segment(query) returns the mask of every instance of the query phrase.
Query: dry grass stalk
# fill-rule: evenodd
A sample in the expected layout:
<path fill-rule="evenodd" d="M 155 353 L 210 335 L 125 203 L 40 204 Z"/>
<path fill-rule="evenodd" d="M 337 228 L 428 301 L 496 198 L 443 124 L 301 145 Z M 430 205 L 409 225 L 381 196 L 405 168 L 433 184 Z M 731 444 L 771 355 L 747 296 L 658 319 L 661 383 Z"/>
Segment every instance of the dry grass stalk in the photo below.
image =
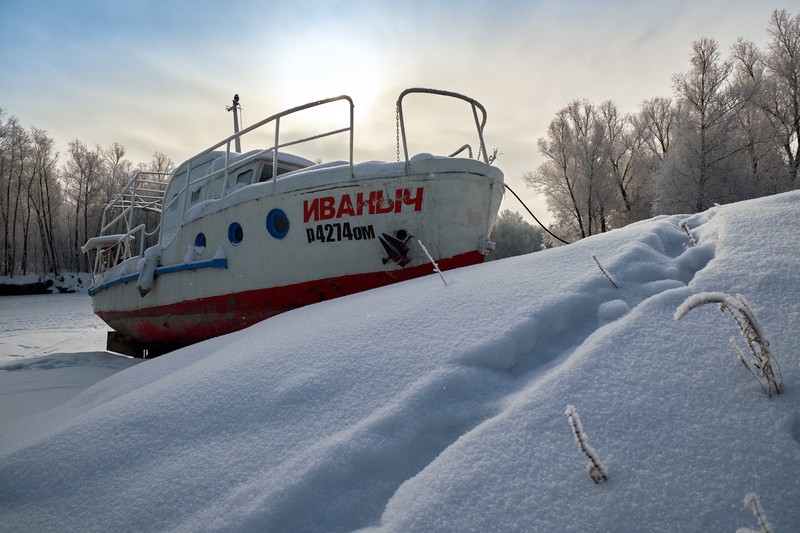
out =
<path fill-rule="evenodd" d="M 686 299 L 676 311 L 674 319 L 679 320 L 691 310 L 702 305 L 713 303 L 718 304 L 721 312 L 729 314 L 736 323 L 749 350 L 752 357 L 752 367 L 747 361 L 743 353 L 734 342 L 739 359 L 748 370 L 753 374 L 770 397 L 772 393 L 779 394 L 783 393 L 783 383 L 782 374 L 779 366 L 769 351 L 769 344 L 761 332 L 754 315 L 749 305 L 742 295 L 738 294 L 733 297 L 721 292 L 709 292 L 696 294 Z"/>
<path fill-rule="evenodd" d="M 567 416 L 575 438 L 581 450 L 587 457 L 590 461 L 588 466 L 589 474 L 595 484 L 599 484 L 607 480 L 607 475 L 603 467 L 598 460 L 594 451 L 588 444 L 586 435 L 583 430 L 581 422 L 576 409 L 573 405 L 568 405 L 565 412 Z"/>
<path fill-rule="evenodd" d="M 744 504 L 751 509 L 759 524 L 760 529 L 757 531 L 746 528 L 737 529 L 737 533 L 773 533 L 772 525 L 769 523 L 761 505 L 758 495 L 754 493 L 748 493 L 744 499 Z"/>
<path fill-rule="evenodd" d="M 684 220 L 680 222 L 679 227 L 684 231 L 688 238 L 689 242 L 692 247 L 696 245 L 697 244 L 695 240 L 691 234 L 688 228 L 688 225 L 686 220 Z"/>
<path fill-rule="evenodd" d="M 607 271 L 601 264 L 595 255 L 592 255 L 593 260 L 595 261 L 598 267 L 605 276 L 611 283 L 615 288 L 618 288 L 618 286 L 611 276 Z"/>
<path fill-rule="evenodd" d="M 436 273 L 438 273 L 445 286 L 448 284 L 446 282 L 442 272 L 437 264 L 422 242 L 421 240 L 417 239 L 417 241 L 427 257 L 433 266 Z"/>

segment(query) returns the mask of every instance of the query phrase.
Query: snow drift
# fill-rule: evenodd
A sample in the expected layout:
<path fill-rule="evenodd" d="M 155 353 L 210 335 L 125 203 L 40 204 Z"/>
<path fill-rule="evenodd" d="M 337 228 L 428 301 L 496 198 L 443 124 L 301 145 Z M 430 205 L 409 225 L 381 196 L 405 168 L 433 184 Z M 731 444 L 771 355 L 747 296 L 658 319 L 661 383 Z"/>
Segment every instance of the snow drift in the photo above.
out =
<path fill-rule="evenodd" d="M 447 285 L 436 275 L 299 309 L 241 331 L 128 367 L 102 379 L 62 405 L 6 422 L 0 435 L 0 523 L 4 531 L 198 531 L 732 531 L 757 524 L 742 498 L 756 492 L 769 521 L 781 532 L 800 528 L 800 359 L 799 192 L 710 209 L 697 215 L 660 217 L 556 249 L 444 273 Z M 734 323 L 709 305 L 676 322 L 674 312 L 692 294 L 706 291 L 745 295 L 756 312 L 785 378 L 785 393 L 769 399 L 737 360 L 728 339 L 739 334 Z M 566 405 L 575 406 L 593 448 L 608 475 L 607 483 L 593 484 L 565 413 Z M 32 357 L 4 364 L 7 379 L 33 372 Z M 692 244 L 679 223 L 684 221 L 696 244 Z M 612 276 L 618 288 L 598 269 L 598 263 Z"/>

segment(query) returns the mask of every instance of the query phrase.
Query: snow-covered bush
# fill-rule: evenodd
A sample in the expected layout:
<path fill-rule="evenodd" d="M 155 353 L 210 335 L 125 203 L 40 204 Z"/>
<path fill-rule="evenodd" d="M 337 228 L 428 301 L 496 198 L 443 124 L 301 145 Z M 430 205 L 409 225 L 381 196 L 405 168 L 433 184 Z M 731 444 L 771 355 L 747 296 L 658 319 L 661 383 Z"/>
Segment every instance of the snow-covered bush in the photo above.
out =
<path fill-rule="evenodd" d="M 726 312 L 733 318 L 739 328 L 753 358 L 752 367 L 733 338 L 732 342 L 737 352 L 738 358 L 757 380 L 770 398 L 773 391 L 777 394 L 781 394 L 783 390 L 782 375 L 776 361 L 773 369 L 774 358 L 770 354 L 769 345 L 757 323 L 755 316 L 745 298 L 739 294 L 733 297 L 722 292 L 705 292 L 693 295 L 686 299 L 677 309 L 674 316 L 675 320 L 679 320 L 691 310 L 702 305 L 713 303 L 718 304 L 721 311 Z M 757 372 L 752 369 L 757 368 Z"/>

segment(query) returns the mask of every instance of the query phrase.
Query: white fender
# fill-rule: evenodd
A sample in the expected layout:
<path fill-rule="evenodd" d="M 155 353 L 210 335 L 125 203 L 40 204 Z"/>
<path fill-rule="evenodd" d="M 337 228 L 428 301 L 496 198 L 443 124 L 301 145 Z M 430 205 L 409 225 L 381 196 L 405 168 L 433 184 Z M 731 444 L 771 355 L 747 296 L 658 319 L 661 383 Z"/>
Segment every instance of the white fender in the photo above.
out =
<path fill-rule="evenodd" d="M 161 247 L 157 245 L 145 250 L 144 259 L 141 264 L 141 269 L 137 283 L 137 287 L 140 294 L 143 297 L 149 293 L 153 287 L 155 270 L 161 255 Z"/>

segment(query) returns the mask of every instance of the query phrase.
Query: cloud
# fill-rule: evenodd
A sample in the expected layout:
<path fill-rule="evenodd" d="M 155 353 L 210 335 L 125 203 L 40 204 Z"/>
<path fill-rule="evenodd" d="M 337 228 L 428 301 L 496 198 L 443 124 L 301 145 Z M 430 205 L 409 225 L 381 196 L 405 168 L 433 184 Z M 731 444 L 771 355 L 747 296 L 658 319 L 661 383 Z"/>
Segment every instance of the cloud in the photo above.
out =
<path fill-rule="evenodd" d="M 521 175 L 539 165 L 536 143 L 557 111 L 574 99 L 613 100 L 623 112 L 634 112 L 644 99 L 672 94 L 671 75 L 687 69 L 692 40 L 705 36 L 718 39 L 724 51 L 740 36 L 763 44 L 771 7 L 744 0 L 711 0 L 701 3 L 679 0 L 661 3 L 620 0 L 605 2 L 545 0 L 466 0 L 459 2 L 364 0 L 341 1 L 299 0 L 266 2 L 235 0 L 229 2 L 132 0 L 123 3 L 100 1 L 49 2 L 41 0 L 6 0 L 0 4 L 0 106 L 26 124 L 42 127 L 57 139 L 61 150 L 74 137 L 89 145 L 121 142 L 135 162 L 147 160 L 156 149 L 179 161 L 227 136 L 232 131 L 231 116 L 224 110 L 235 92 L 242 97 L 244 125 L 313 99 L 346 93 L 356 98 L 356 156 L 394 159 L 396 141 L 394 103 L 399 91 L 410 86 L 429 86 L 462 92 L 480 100 L 488 109 L 487 143 L 503 153 L 498 162 L 511 185 L 524 192 Z"/>

